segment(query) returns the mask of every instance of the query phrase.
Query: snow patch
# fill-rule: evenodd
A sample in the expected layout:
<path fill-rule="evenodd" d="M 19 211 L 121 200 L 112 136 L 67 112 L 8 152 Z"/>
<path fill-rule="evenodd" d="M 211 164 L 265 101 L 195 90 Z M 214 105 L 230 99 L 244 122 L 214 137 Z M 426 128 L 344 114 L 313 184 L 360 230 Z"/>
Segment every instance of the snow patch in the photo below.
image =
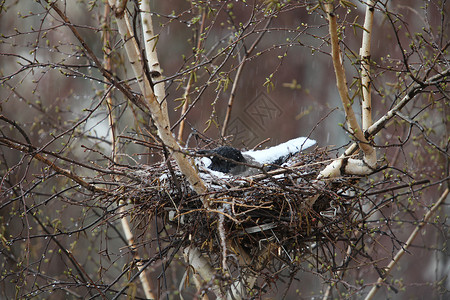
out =
<path fill-rule="evenodd" d="M 270 148 L 262 150 L 250 151 L 243 152 L 243 154 L 251 157 L 257 162 L 263 165 L 263 164 L 272 163 L 278 159 L 278 158 L 287 156 L 304 150 L 316 144 L 316 141 L 305 137 L 299 137 Z"/>

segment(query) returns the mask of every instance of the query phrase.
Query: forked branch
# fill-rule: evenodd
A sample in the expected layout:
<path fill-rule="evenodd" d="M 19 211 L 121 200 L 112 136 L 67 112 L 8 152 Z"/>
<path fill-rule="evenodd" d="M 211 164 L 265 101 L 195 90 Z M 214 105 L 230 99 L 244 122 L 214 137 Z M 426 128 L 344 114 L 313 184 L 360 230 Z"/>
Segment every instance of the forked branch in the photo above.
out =
<path fill-rule="evenodd" d="M 159 135 L 162 141 L 171 152 L 182 172 L 185 175 L 194 191 L 201 195 L 205 194 L 207 190 L 205 185 L 181 148 L 172 134 L 168 120 L 168 114 L 166 106 L 159 103 L 154 93 L 151 83 L 145 74 L 143 66 L 144 62 L 137 43 L 131 29 L 129 18 L 126 11 L 121 14 L 119 8 L 122 6 L 120 1 L 109 0 L 109 4 L 116 13 L 116 20 L 119 32 L 124 42 L 124 47 L 142 93 L 149 106 L 152 117 L 158 130 Z M 203 205 L 207 207 L 209 206 L 206 196 L 203 200 Z"/>
<path fill-rule="evenodd" d="M 337 18 L 334 11 L 334 5 L 328 2 L 325 6 L 329 24 L 329 30 L 332 52 L 331 50 L 333 64 L 335 72 L 338 91 L 343 105 L 349 130 L 354 136 L 359 147 L 363 151 L 364 155 L 363 160 L 348 158 L 339 159 L 328 165 L 321 173 L 319 178 L 326 177 L 335 177 L 341 175 L 342 169 L 346 173 L 350 174 L 363 175 L 370 174 L 376 166 L 377 161 L 376 152 L 373 146 L 370 145 L 358 123 L 350 100 L 345 72 L 341 58 L 341 53 L 339 45 Z M 370 31 L 369 36 L 365 38 L 363 48 L 365 52 L 369 52 L 370 46 Z M 367 115 L 371 113 L 370 104 L 366 110 L 366 118 L 369 119 Z M 369 78 L 368 68 L 364 74 Z M 364 124 L 368 124 L 367 120 Z"/>
<path fill-rule="evenodd" d="M 148 102 L 151 114 L 158 131 L 160 137 L 162 141 L 171 152 L 181 171 L 186 177 L 194 191 L 199 195 L 206 195 L 207 189 L 203 181 L 186 156 L 177 142 L 170 129 L 167 107 L 162 94 L 161 103 L 157 98 L 151 82 L 145 73 L 146 64 L 141 53 L 136 40 L 132 33 L 129 17 L 127 12 L 120 13 L 121 4 L 113 0 L 109 0 L 109 4 L 112 9 L 116 11 L 116 20 L 120 35 L 121 35 L 128 58 L 145 100 Z M 209 281 L 213 278 L 214 271 L 205 263 L 196 264 L 200 261 L 204 262 L 199 250 L 193 247 L 188 247 L 184 252 L 188 251 L 188 259 L 189 263 L 201 276 L 204 280 Z M 213 290 L 218 298 L 222 298 L 222 294 L 218 286 L 215 284 Z M 209 208 L 209 198 L 205 196 L 201 198 L 205 209 Z M 151 23 L 147 21 L 143 30 L 150 34 L 154 31 L 150 28 Z M 147 53 L 154 50 L 154 45 L 150 45 L 152 49 L 147 49 Z M 152 63 L 155 68 L 155 59 L 154 57 Z M 144 47 L 150 47 L 146 42 Z"/>

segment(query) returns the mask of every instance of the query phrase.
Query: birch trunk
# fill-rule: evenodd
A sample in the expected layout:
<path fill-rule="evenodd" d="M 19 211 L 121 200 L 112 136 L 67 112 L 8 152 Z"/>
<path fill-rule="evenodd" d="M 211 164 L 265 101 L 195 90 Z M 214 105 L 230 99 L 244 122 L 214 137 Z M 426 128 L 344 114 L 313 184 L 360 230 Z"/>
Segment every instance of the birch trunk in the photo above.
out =
<path fill-rule="evenodd" d="M 128 17 L 125 11 L 120 10 L 122 2 L 117 6 L 115 0 L 109 0 L 109 4 L 116 13 L 116 20 L 119 32 L 124 42 L 124 47 L 144 98 L 148 103 L 152 117 L 158 130 L 159 135 L 163 143 L 169 148 L 181 171 L 186 177 L 192 188 L 197 194 L 201 195 L 205 194 L 207 190 L 205 185 L 181 148 L 172 134 L 168 120 L 168 114 L 167 109 L 158 102 L 148 78 L 145 76 L 143 64 L 147 62 L 142 61 L 140 52 L 136 41 L 132 33 Z M 206 196 L 202 200 L 205 207 L 210 207 Z"/>
<path fill-rule="evenodd" d="M 371 173 L 376 166 L 377 161 L 376 152 L 373 146 L 370 145 L 358 123 L 350 100 L 345 72 L 341 58 L 341 53 L 339 45 L 338 27 L 333 3 L 327 3 L 325 6 L 329 24 L 329 31 L 331 43 L 331 54 L 336 77 L 336 82 L 339 94 L 345 111 L 347 124 L 350 131 L 354 136 L 359 147 L 363 151 L 364 155 L 363 160 L 345 157 L 343 156 L 330 164 L 319 174 L 318 178 L 336 177 L 344 174 L 341 173 L 359 175 L 366 175 Z M 371 112 L 370 103 L 365 101 L 365 106 L 363 105 L 365 113 L 366 119 L 363 123 L 367 126 L 370 122 L 368 116 Z M 363 42 L 363 49 L 368 52 L 370 48 L 370 31 Z M 367 80 L 369 79 L 369 75 L 367 71 L 365 74 Z M 371 91 L 366 90 L 366 94 Z M 371 99 L 369 95 L 367 99 Z"/>

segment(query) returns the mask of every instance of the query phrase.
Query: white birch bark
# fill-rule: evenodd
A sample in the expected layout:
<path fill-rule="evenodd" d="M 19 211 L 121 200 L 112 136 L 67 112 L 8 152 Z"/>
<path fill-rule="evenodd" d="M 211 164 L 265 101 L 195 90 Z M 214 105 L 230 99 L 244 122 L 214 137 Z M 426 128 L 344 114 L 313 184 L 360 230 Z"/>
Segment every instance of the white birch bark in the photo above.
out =
<path fill-rule="evenodd" d="M 158 59 L 157 52 L 157 48 L 158 36 L 154 32 L 151 14 L 150 5 L 150 0 L 144 0 L 140 2 L 141 16 L 145 50 L 147 61 L 148 68 L 153 82 L 160 82 L 153 85 L 155 97 L 162 107 L 162 111 L 167 111 L 167 103 L 165 99 L 165 85 L 163 79 L 161 67 Z"/>
<path fill-rule="evenodd" d="M 148 102 L 151 114 L 158 131 L 160 137 L 164 144 L 168 147 L 176 161 L 181 171 L 186 177 L 194 191 L 201 196 L 207 192 L 207 188 L 195 169 L 181 149 L 170 129 L 167 107 L 164 100 L 164 94 L 160 94 L 161 98 L 161 104 L 158 100 L 147 77 L 145 76 L 143 64 L 148 62 L 142 61 L 142 57 L 136 41 L 133 36 L 127 13 L 123 8 L 126 1 L 122 2 L 113 0 L 108 0 L 111 7 L 116 13 L 116 20 L 119 32 L 124 42 L 124 47 L 141 91 L 146 102 Z M 202 277 L 204 280 L 209 281 L 215 273 L 206 260 L 201 254 L 199 250 L 193 247 L 189 247 L 184 250 L 187 255 L 189 263 Z M 219 286 L 213 284 L 213 290 L 219 300 L 222 298 Z M 203 206 L 209 208 L 209 201 L 207 196 L 202 196 Z M 154 67 L 156 67 L 155 63 L 156 51 L 154 54 L 149 52 Z M 150 24 L 148 21 L 145 26 L 149 29 Z M 151 35 L 152 30 L 144 30 Z"/>
<path fill-rule="evenodd" d="M 118 162 L 117 152 L 116 127 L 116 119 L 113 110 L 113 99 L 110 91 L 108 89 L 106 100 L 108 111 L 108 117 L 110 132 L 112 158 L 114 162 Z M 119 211 L 121 224 L 129 247 L 135 261 L 140 261 L 141 259 L 137 251 L 134 249 L 135 245 L 134 236 L 131 230 L 129 222 L 125 213 L 126 211 L 125 207 L 122 202 L 118 204 L 121 205 Z M 140 262 L 137 267 L 140 272 L 139 278 L 143 288 L 146 298 L 152 299 L 156 299 L 156 298 L 152 291 L 151 286 L 148 280 L 149 276 Z M 103 42 L 105 51 L 104 56 L 105 69 L 112 71 L 110 54 L 110 51 L 107 46 L 110 40 L 110 32 L 106 29 L 104 32 Z M 104 13 L 105 17 L 105 20 L 108 20 L 106 25 L 109 26 L 109 21 L 110 7 L 106 4 Z M 113 176 L 114 180 L 120 180 L 115 176 Z"/>
<path fill-rule="evenodd" d="M 334 12 L 334 7 L 332 3 L 326 3 L 325 8 L 329 23 L 329 30 L 332 50 L 331 52 L 336 78 L 336 82 L 338 90 L 346 115 L 347 124 L 350 131 L 356 139 L 359 147 L 363 152 L 364 156 L 363 160 L 342 157 L 334 161 L 330 164 L 319 174 L 318 178 L 326 178 L 339 176 L 345 174 L 363 175 L 370 174 L 375 167 L 377 162 L 376 151 L 368 142 L 358 123 L 350 101 L 345 72 L 341 59 L 341 52 L 339 46 L 338 32 L 336 16 Z M 370 41 L 370 37 L 366 38 L 366 44 Z M 364 49 L 368 51 L 369 47 L 365 46 Z"/>
<path fill-rule="evenodd" d="M 201 253 L 197 248 L 193 247 L 186 247 L 183 251 L 186 260 L 189 264 L 202 279 L 206 282 L 211 282 L 214 278 L 214 274 L 215 274 L 214 270 L 208 261 Z M 225 299 L 224 295 L 217 285 L 213 284 L 212 289 L 218 300 L 219 299 Z"/>
<path fill-rule="evenodd" d="M 372 29 L 373 25 L 374 7 L 375 4 L 373 0 L 369 0 L 366 7 L 364 27 L 362 41 L 362 46 L 360 50 L 361 70 L 362 103 L 362 129 L 364 133 L 372 124 L 372 119 L 371 90 L 370 67 L 370 60 L 371 52 L 370 54 L 371 41 Z"/>
<path fill-rule="evenodd" d="M 447 76 L 450 76 L 450 69 L 446 69 L 446 70 L 439 74 L 434 75 L 420 85 L 416 83 L 411 89 L 392 109 L 387 112 L 367 129 L 367 133 L 372 136 L 379 132 L 386 124 L 390 120 L 397 115 L 397 113 L 411 101 L 414 97 L 417 94 L 424 88 L 430 85 L 433 85 L 437 81 Z M 318 177 L 318 179 L 338 176 L 342 175 L 340 169 L 344 164 L 346 159 L 351 155 L 357 151 L 358 147 L 357 143 L 353 143 L 338 159 L 334 161 L 325 168 L 321 172 Z"/>
<path fill-rule="evenodd" d="M 143 64 L 138 46 L 133 36 L 126 11 L 119 13 L 115 10 L 121 8 L 122 2 L 116 6 L 116 1 L 112 0 L 108 0 L 111 7 L 116 13 L 116 21 L 119 32 L 124 42 L 124 47 L 141 91 L 145 100 L 148 102 L 152 117 L 158 130 L 159 135 L 164 144 L 169 148 L 181 171 L 186 177 L 194 191 L 200 195 L 205 194 L 207 190 L 205 185 L 192 165 L 185 154 L 182 152 L 181 148 L 172 134 L 168 120 L 167 111 L 160 104 L 157 100 L 150 83 L 144 73 Z M 205 207 L 209 206 L 206 196 L 202 200 Z"/>

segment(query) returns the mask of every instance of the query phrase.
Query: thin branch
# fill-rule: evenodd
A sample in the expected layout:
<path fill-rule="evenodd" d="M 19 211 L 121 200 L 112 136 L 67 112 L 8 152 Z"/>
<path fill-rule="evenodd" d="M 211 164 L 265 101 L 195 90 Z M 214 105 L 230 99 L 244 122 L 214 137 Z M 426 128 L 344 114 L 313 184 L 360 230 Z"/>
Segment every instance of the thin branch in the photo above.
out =
<path fill-rule="evenodd" d="M 439 81 L 450 75 L 450 68 L 443 72 L 435 75 L 431 77 L 426 81 L 421 83 L 416 83 L 407 94 L 403 97 L 401 101 L 396 105 L 382 117 L 371 126 L 368 130 L 368 135 L 373 135 L 379 132 L 386 124 L 391 118 L 395 116 L 397 112 L 401 110 L 410 101 L 418 94 L 423 91 L 423 89 L 429 86 L 435 85 L 439 83 Z"/>
<path fill-rule="evenodd" d="M 184 99 L 184 102 L 181 113 L 181 116 L 186 115 L 189 105 L 189 94 L 192 86 L 195 81 L 195 70 L 192 70 L 189 77 L 187 85 L 183 94 L 182 99 Z M 198 38 L 195 54 L 195 56 L 198 64 L 199 56 L 199 50 L 201 46 L 202 42 L 202 38 L 201 37 L 203 33 L 206 15 L 206 10 L 203 10 L 202 15 L 201 26 L 197 35 L 197 40 Z M 185 117 L 181 119 L 178 132 L 178 141 L 181 142 L 183 141 L 183 135 L 185 124 L 186 117 Z"/>
<path fill-rule="evenodd" d="M 157 299 L 153 293 L 151 286 L 148 280 L 148 276 L 146 271 L 147 265 L 143 264 L 140 256 L 136 249 L 134 236 L 131 230 L 129 222 L 125 214 L 120 218 L 123 231 L 125 234 L 127 242 L 133 256 L 133 258 L 137 263 L 136 265 L 139 272 L 140 272 L 139 276 L 146 298 L 151 299 Z M 125 213 L 126 211 L 125 205 L 122 205 L 119 211 L 119 213 Z"/>
<path fill-rule="evenodd" d="M 393 268 L 398 262 L 402 256 L 406 253 L 407 249 L 412 245 L 412 243 L 419 232 L 426 224 L 440 206 L 446 199 L 449 192 L 449 188 L 447 188 L 438 200 L 424 216 L 423 219 L 416 227 L 409 237 L 407 241 L 404 246 L 400 249 L 392 260 L 386 268 L 384 268 L 384 272 L 383 277 L 379 277 L 376 283 L 372 288 L 369 293 L 365 298 L 365 300 L 371 300 L 375 295 L 381 286 L 381 285 L 386 279 L 389 275 Z"/>
<path fill-rule="evenodd" d="M 58 15 L 62 18 L 64 22 L 69 28 L 78 40 L 82 46 L 83 51 L 89 59 L 93 61 L 95 66 L 101 71 L 102 75 L 118 89 L 132 102 L 144 112 L 148 112 L 148 107 L 144 101 L 140 97 L 136 97 L 128 86 L 119 82 L 115 77 L 104 68 L 99 60 L 92 50 L 82 37 L 76 28 L 70 21 L 66 15 L 61 11 L 55 2 L 51 2 L 47 0 L 47 2 Z"/>
<path fill-rule="evenodd" d="M 110 7 L 106 4 L 104 9 L 103 42 L 104 55 L 103 57 L 105 64 L 105 69 L 110 72 L 112 68 L 111 61 L 110 35 L 110 17 L 109 19 L 110 11 Z M 117 152 L 116 145 L 116 124 L 114 115 L 113 110 L 114 106 L 111 92 L 110 92 L 105 96 L 108 110 L 108 118 L 110 129 L 111 136 L 112 158 L 115 163 L 116 160 L 116 150 Z"/>
<path fill-rule="evenodd" d="M 223 124 L 221 134 L 223 136 L 225 136 L 228 125 L 230 119 L 232 108 L 236 94 L 238 84 L 243 68 L 247 61 L 247 59 L 256 47 L 262 38 L 270 24 L 272 20 L 272 17 L 270 17 L 265 25 L 263 30 L 260 33 L 249 49 L 245 51 L 245 54 L 240 65 L 239 66 L 236 72 L 229 98 L 227 106 L 227 110 Z"/>
<path fill-rule="evenodd" d="M 0 142 L 9 148 L 18 150 L 22 152 L 30 154 L 34 158 L 44 163 L 56 172 L 71 179 L 85 188 L 93 192 L 97 192 L 108 193 L 108 190 L 100 188 L 88 183 L 81 177 L 75 174 L 71 171 L 64 169 L 56 165 L 55 162 L 50 160 L 39 153 L 35 153 L 28 147 L 20 145 L 21 144 L 14 143 L 7 139 L 0 136 Z"/>
<path fill-rule="evenodd" d="M 329 284 L 322 298 L 322 300 L 328 300 L 330 297 L 332 288 L 336 285 L 330 284 Z M 344 262 L 348 261 L 351 257 L 352 251 L 352 246 L 350 245 L 348 245 L 346 253 L 344 258 L 343 261 Z M 341 270 L 337 271 L 334 277 L 337 278 L 343 278 L 346 269 L 339 269 Z M 360 233 L 356 232 L 356 236 L 357 235 Z"/>

